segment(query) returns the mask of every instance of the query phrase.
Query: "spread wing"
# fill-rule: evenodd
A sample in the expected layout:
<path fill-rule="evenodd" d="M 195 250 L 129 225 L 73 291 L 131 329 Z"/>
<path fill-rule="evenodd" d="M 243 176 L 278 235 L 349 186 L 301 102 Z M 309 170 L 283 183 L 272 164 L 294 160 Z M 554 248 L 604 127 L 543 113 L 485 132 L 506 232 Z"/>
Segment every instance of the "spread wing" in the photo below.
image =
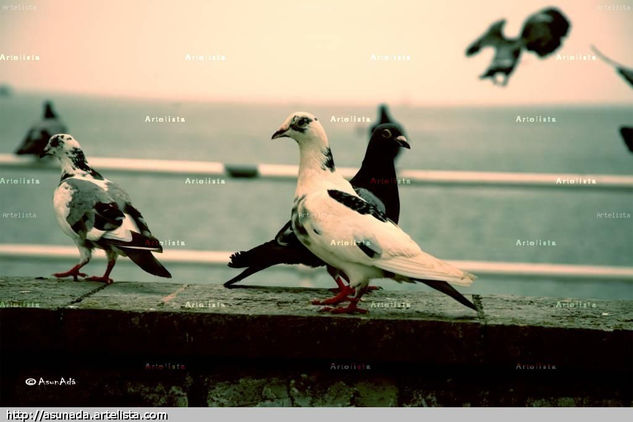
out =
<path fill-rule="evenodd" d="M 506 39 L 503 35 L 503 28 L 505 24 L 506 20 L 499 20 L 491 25 L 487 31 L 477 39 L 469 45 L 466 51 L 466 56 L 471 56 L 478 53 L 482 48 L 489 47 L 497 48 L 498 46 L 506 43 Z"/>

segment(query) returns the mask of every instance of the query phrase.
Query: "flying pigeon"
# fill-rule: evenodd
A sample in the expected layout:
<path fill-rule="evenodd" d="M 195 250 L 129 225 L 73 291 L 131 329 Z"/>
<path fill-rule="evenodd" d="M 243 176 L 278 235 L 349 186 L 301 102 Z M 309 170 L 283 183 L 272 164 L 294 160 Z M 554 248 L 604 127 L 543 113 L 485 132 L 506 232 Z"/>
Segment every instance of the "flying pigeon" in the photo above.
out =
<path fill-rule="evenodd" d="M 32 155 L 39 157 L 46 146 L 51 136 L 60 133 L 64 133 L 68 131 L 65 125 L 59 119 L 54 111 L 52 102 L 46 101 L 44 104 L 44 113 L 43 118 L 32 126 L 27 133 L 20 147 L 15 152 L 16 155 Z"/>
<path fill-rule="evenodd" d="M 291 216 L 291 226 L 299 241 L 318 257 L 344 274 L 355 292 L 347 307 L 327 308 L 334 313 L 367 313 L 357 305 L 372 278 L 390 278 L 399 282 L 422 282 L 449 295 L 464 305 L 476 310 L 475 306 L 448 283 L 465 286 L 471 285 L 475 277 L 450 265 L 426 253 L 397 225 L 393 222 L 379 209 L 359 196 L 350 183 L 337 173 L 334 167 L 328 165 L 333 158 L 325 130 L 316 117 L 309 113 L 297 112 L 290 115 L 273 135 L 272 139 L 287 137 L 294 139 L 298 144 L 300 152 L 299 172 Z"/>
<path fill-rule="evenodd" d="M 478 53 L 484 47 L 494 47 L 496 51 L 492 62 L 484 73 L 480 75 L 480 79 L 490 78 L 495 85 L 506 85 L 511 74 L 514 70 L 520 57 L 522 49 L 536 53 L 540 57 L 545 57 L 560 47 L 562 40 L 568 33 L 570 24 L 567 18 L 557 8 L 547 8 L 528 17 L 523 26 L 520 37 L 516 38 L 506 38 L 503 34 L 503 28 L 505 24 L 505 18 L 492 24 L 488 30 L 468 47 L 465 55 L 470 56 Z M 504 78 L 500 83 L 497 79 L 496 74 L 502 74 Z"/>
<path fill-rule="evenodd" d="M 379 124 L 373 132 L 367 147 L 364 160 L 360 169 L 350 182 L 360 196 L 383 211 L 388 218 L 397 223 L 399 219 L 400 206 L 397 181 L 394 160 L 400 148 L 411 148 L 399 125 L 391 123 Z M 312 267 L 318 267 L 326 264 L 312 253 L 299 242 L 288 222 L 278 233 L 274 239 L 248 250 L 234 253 L 230 259 L 229 266 L 235 268 L 247 268 L 237 276 L 227 282 L 223 285 L 230 288 L 234 284 L 255 273 L 271 266 L 279 264 L 302 264 Z M 328 271 L 339 285 L 339 293 L 335 299 L 326 299 L 326 301 L 315 301 L 314 304 L 334 304 L 336 300 L 345 298 L 349 295 L 350 290 L 337 275 L 335 269 L 329 266 Z M 332 159 L 331 166 L 335 167 Z"/>
<path fill-rule="evenodd" d="M 126 256 L 147 272 L 154 275 L 170 278 L 171 275 L 151 253 L 163 251 L 158 239 L 153 236 L 140 212 L 133 206 L 128 195 L 125 191 L 90 167 L 79 144 L 72 136 L 65 134 L 58 134 L 51 137 L 41 155 L 56 157 L 60 163 L 62 172 L 60 182 L 55 191 L 53 199 L 57 220 L 64 233 L 73 239 L 80 253 L 80 262 L 66 272 L 53 274 L 57 278 L 72 276 L 76 282 L 78 276 L 86 277 L 79 270 L 89 262 L 94 248 L 104 249 L 108 261 L 107 268 L 103 276 L 88 277 L 87 280 L 104 282 L 108 285 L 114 281 L 109 277 L 119 255 Z"/>
<path fill-rule="evenodd" d="M 633 69 L 624 66 L 618 63 L 607 57 L 598 50 L 595 46 L 591 46 L 594 52 L 604 61 L 608 64 L 614 67 L 620 75 L 624 79 L 628 82 L 631 87 L 633 87 Z M 620 133 L 626 145 L 630 152 L 633 152 L 633 127 L 622 126 L 620 129 Z"/>

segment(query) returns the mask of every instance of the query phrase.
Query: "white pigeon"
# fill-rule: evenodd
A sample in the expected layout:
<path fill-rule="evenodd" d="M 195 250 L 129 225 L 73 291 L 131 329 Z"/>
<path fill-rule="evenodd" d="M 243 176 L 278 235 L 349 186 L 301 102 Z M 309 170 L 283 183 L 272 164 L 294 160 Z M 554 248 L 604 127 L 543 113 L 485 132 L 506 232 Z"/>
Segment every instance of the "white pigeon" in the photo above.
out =
<path fill-rule="evenodd" d="M 54 274 L 57 278 L 72 276 L 76 282 L 78 276 L 86 276 L 78 271 L 90 261 L 93 248 L 105 249 L 108 261 L 106 272 L 103 276 L 88 277 L 87 280 L 104 282 L 109 284 L 113 281 L 109 276 L 115 264 L 118 255 L 127 256 L 140 267 L 150 274 L 168 278 L 172 276 L 152 254 L 152 252 L 163 252 L 160 243 L 151 233 L 141 213 L 131 204 L 129 196 L 120 187 L 104 177 L 90 167 L 79 144 L 72 136 L 65 134 L 58 134 L 51 137 L 41 155 L 56 157 L 61 164 L 62 176 L 53 198 L 57 220 L 64 233 L 73 239 L 80 253 L 80 262 L 68 271 Z"/>
<path fill-rule="evenodd" d="M 341 176 L 329 163 L 333 159 L 325 130 L 316 117 L 307 112 L 297 112 L 290 115 L 273 135 L 272 139 L 287 137 L 294 139 L 299 144 L 300 156 L 299 171 L 291 217 L 292 228 L 300 241 L 313 253 L 327 263 L 343 272 L 349 280 L 351 287 L 356 289 L 348 307 L 328 309 L 336 313 L 367 312 L 356 306 L 371 279 L 382 278 L 391 278 L 399 282 L 423 282 L 432 286 L 437 283 L 444 283 L 455 292 L 446 282 L 462 286 L 469 286 L 476 277 L 424 252 L 398 225 L 387 219 L 381 211 L 357 195 L 350 183 Z M 476 310 L 475 306 L 457 292 L 464 300 L 451 295 L 465 305 Z"/>

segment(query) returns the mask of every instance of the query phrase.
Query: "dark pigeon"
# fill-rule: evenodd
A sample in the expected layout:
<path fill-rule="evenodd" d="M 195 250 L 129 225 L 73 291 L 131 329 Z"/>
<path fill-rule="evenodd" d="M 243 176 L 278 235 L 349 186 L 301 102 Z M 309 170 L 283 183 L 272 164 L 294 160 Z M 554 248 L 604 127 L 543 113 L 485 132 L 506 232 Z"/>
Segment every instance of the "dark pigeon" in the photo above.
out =
<path fill-rule="evenodd" d="M 370 139 L 362 165 L 354 178 L 350 181 L 360 196 L 386 215 L 386 217 L 397 223 L 399 218 L 400 207 L 394 159 L 399 149 L 403 147 L 410 148 L 397 124 L 387 123 L 377 127 Z M 236 283 L 259 271 L 278 264 L 301 264 L 313 267 L 318 267 L 326 264 L 321 260 L 312 254 L 297 238 L 288 221 L 274 239 L 246 251 L 235 252 L 230 258 L 229 267 L 236 268 L 246 268 L 242 273 L 225 283 L 225 287 L 230 288 Z M 327 271 L 334 276 L 333 268 Z"/>
<path fill-rule="evenodd" d="M 487 31 L 467 48 L 466 55 L 471 56 L 477 54 L 482 48 L 489 47 L 495 48 L 495 55 L 491 63 L 484 73 L 480 75 L 480 79 L 490 78 L 494 84 L 505 86 L 517 65 L 523 49 L 534 53 L 541 58 L 547 56 L 555 51 L 560 47 L 562 40 L 569 32 L 570 24 L 567 18 L 556 8 L 547 8 L 528 17 L 525 22 L 519 38 L 506 38 L 503 33 L 503 28 L 506 22 L 505 20 L 500 20 L 492 24 Z M 502 81 L 497 81 L 497 74 L 504 76 Z"/>
<path fill-rule="evenodd" d="M 27 133 L 21 145 L 15 152 L 16 155 L 32 155 L 39 157 L 46 146 L 51 136 L 61 133 L 68 133 L 66 126 L 60 120 L 54 111 L 52 102 L 46 101 L 44 104 L 44 111 L 42 119 L 34 124 Z"/>

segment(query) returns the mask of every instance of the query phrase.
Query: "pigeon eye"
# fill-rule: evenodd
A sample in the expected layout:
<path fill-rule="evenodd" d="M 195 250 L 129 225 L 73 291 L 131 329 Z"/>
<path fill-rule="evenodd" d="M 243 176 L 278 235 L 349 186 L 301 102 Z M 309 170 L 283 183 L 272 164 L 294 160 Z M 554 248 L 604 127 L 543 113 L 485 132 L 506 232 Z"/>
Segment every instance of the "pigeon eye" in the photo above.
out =
<path fill-rule="evenodd" d="M 383 138 L 387 139 L 391 137 L 392 135 L 391 131 L 388 129 L 384 129 L 381 134 Z"/>
<path fill-rule="evenodd" d="M 304 117 L 300 119 L 298 123 L 300 126 L 304 126 L 308 124 L 309 123 L 309 119 L 308 119 Z"/>

